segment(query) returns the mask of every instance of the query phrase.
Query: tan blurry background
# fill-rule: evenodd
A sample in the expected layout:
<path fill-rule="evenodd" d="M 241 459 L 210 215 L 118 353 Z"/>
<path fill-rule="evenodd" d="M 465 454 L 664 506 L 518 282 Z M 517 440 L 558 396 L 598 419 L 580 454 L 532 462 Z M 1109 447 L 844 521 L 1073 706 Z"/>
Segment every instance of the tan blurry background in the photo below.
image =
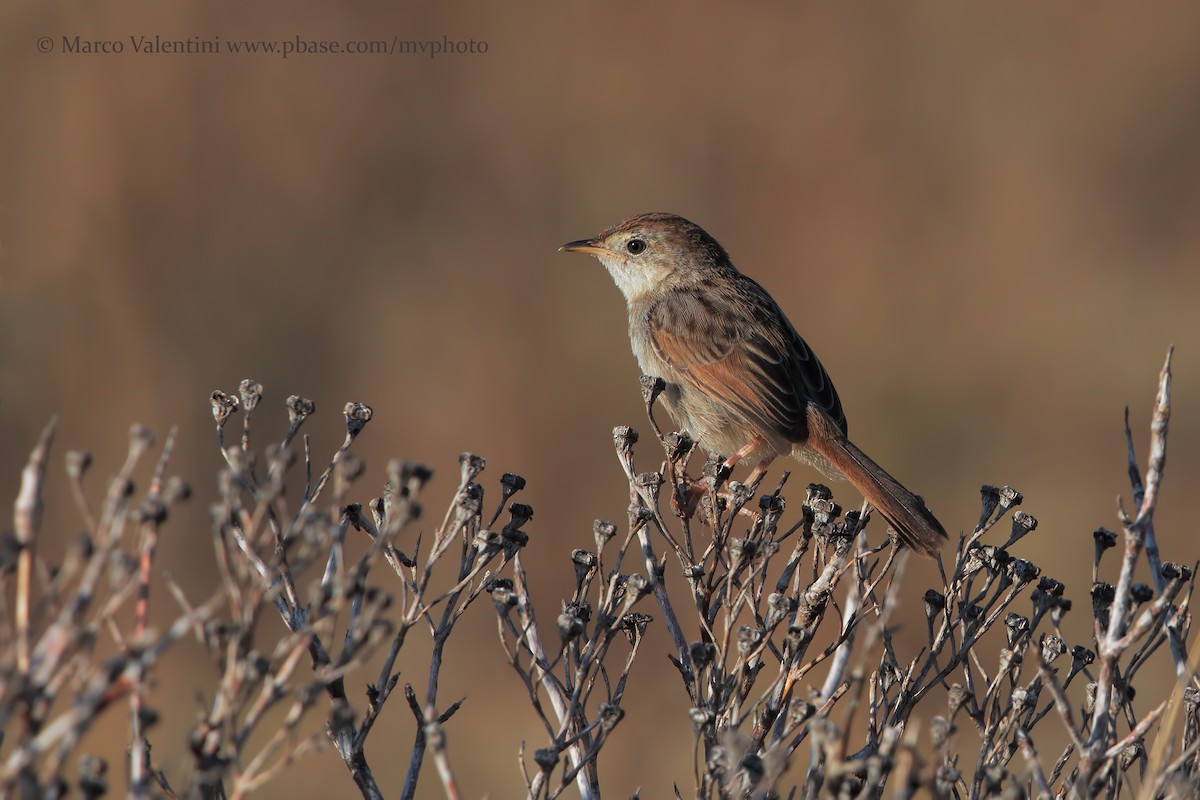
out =
<path fill-rule="evenodd" d="M 189 478 L 198 495 L 171 520 L 159 562 L 199 598 L 214 584 L 207 518 L 218 467 L 207 394 L 251 376 L 266 385 L 265 433 L 283 432 L 282 398 L 301 393 L 319 405 L 307 428 L 322 455 L 340 439 L 342 403 L 366 401 L 376 414 L 357 450 L 371 469 L 362 500 L 382 482 L 389 457 L 427 461 L 439 471 L 426 499 L 435 510 L 450 498 L 460 450 L 487 455 L 491 482 L 504 470 L 525 475 L 543 616 L 552 621 L 574 547 L 590 547 L 592 518 L 622 520 L 628 497 L 609 443 L 614 424 L 646 428 L 619 294 L 595 260 L 555 253 L 556 247 L 642 210 L 675 210 L 707 227 L 744 270 L 768 286 L 836 378 L 856 441 L 927 499 L 950 530 L 971 528 L 981 482 L 1013 484 L 1042 525 L 1017 551 L 1050 569 L 1076 598 L 1075 643 L 1086 643 L 1091 530 L 1115 524 L 1115 497 L 1127 491 L 1120 412 L 1128 403 L 1142 457 L 1155 379 L 1169 342 L 1178 345 L 1169 470 L 1158 520 L 1166 558 L 1191 563 L 1200 553 L 1186 515 L 1200 470 L 1200 320 L 1200 7 L 1181 4 L 1146 15 L 1094 3 L 956 8 L 927 4 L 769 8 L 565 2 L 536 9 L 476 2 L 358 10 L 198 2 L 103 4 L 7 2 L 0 14 L 0 495 L 9 504 L 26 453 L 49 415 L 62 417 L 48 493 L 67 500 L 60 458 L 67 448 L 89 448 L 98 460 L 93 490 L 120 464 L 130 422 L 181 430 L 173 470 Z M 442 690 L 443 702 L 470 696 L 447 733 L 467 796 L 517 797 L 516 740 L 545 744 L 495 641 L 492 609 L 480 605 L 452 648 Z M 683 693 L 660 640 L 649 645 L 602 773 L 613 796 L 665 797 L 675 779 L 690 787 L 690 732 Z M 487 54 L 443 56 L 136 55 L 128 36 L 171 38 L 484 40 Z M 154 758 L 170 771 L 187 762 L 183 741 L 209 670 L 194 656 L 160 681 Z M 381 785 L 398 794 L 413 732 L 399 698 L 367 747 Z M 308 760 L 265 793 L 351 791 L 342 764 L 329 752 Z M 47 553 L 81 526 L 72 508 L 52 506 L 42 529 Z M 62 36 L 124 40 L 122 55 L 64 55 Z M 127 727 L 118 712 L 92 748 L 119 760 Z M 909 597 L 918 598 L 932 572 L 910 570 Z M 415 655 L 402 679 L 424 683 Z M 421 796 L 441 795 L 427 770 Z M 915 654 L 920 625 L 905 640 Z"/>

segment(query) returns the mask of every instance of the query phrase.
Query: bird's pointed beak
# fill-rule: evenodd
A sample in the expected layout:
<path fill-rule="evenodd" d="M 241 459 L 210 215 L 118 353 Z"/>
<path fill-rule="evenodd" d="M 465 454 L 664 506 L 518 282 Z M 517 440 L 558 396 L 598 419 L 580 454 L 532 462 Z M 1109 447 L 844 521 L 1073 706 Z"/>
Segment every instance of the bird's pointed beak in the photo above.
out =
<path fill-rule="evenodd" d="M 569 242 L 563 245 L 559 249 L 560 252 L 579 252 L 594 255 L 598 255 L 607 252 L 596 237 Z"/>

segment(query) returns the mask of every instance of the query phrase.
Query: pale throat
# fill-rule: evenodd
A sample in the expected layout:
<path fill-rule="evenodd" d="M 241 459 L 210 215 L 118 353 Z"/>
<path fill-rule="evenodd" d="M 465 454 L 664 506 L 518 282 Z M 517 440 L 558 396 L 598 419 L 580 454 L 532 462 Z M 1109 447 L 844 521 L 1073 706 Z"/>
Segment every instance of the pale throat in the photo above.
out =
<path fill-rule="evenodd" d="M 659 281 L 649 270 L 629 266 L 622 261 L 603 258 L 601 260 L 625 298 L 627 302 L 631 306 L 652 291 L 657 285 Z"/>

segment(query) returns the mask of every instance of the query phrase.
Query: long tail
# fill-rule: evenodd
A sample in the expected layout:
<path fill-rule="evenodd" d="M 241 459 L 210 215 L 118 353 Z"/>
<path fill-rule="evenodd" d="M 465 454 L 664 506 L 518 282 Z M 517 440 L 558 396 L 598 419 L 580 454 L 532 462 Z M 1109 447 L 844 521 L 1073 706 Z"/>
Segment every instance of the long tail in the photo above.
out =
<path fill-rule="evenodd" d="M 809 436 L 805 446 L 814 450 L 845 476 L 880 513 L 896 531 L 901 542 L 921 554 L 935 559 L 947 538 L 947 534 L 941 524 L 920 500 L 849 440 L 824 413 L 809 406 Z"/>

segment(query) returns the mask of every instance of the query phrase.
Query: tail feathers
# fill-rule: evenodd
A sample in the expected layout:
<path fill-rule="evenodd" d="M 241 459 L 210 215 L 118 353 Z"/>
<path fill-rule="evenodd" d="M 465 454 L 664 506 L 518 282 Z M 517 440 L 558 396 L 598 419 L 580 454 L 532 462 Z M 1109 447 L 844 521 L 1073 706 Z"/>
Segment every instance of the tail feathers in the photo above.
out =
<path fill-rule="evenodd" d="M 838 431 L 829 431 L 825 437 L 810 430 L 810 436 L 805 445 L 816 451 L 841 472 L 879 512 L 895 530 L 901 542 L 921 554 L 935 559 L 947 538 L 944 528 L 922 502 Z"/>

